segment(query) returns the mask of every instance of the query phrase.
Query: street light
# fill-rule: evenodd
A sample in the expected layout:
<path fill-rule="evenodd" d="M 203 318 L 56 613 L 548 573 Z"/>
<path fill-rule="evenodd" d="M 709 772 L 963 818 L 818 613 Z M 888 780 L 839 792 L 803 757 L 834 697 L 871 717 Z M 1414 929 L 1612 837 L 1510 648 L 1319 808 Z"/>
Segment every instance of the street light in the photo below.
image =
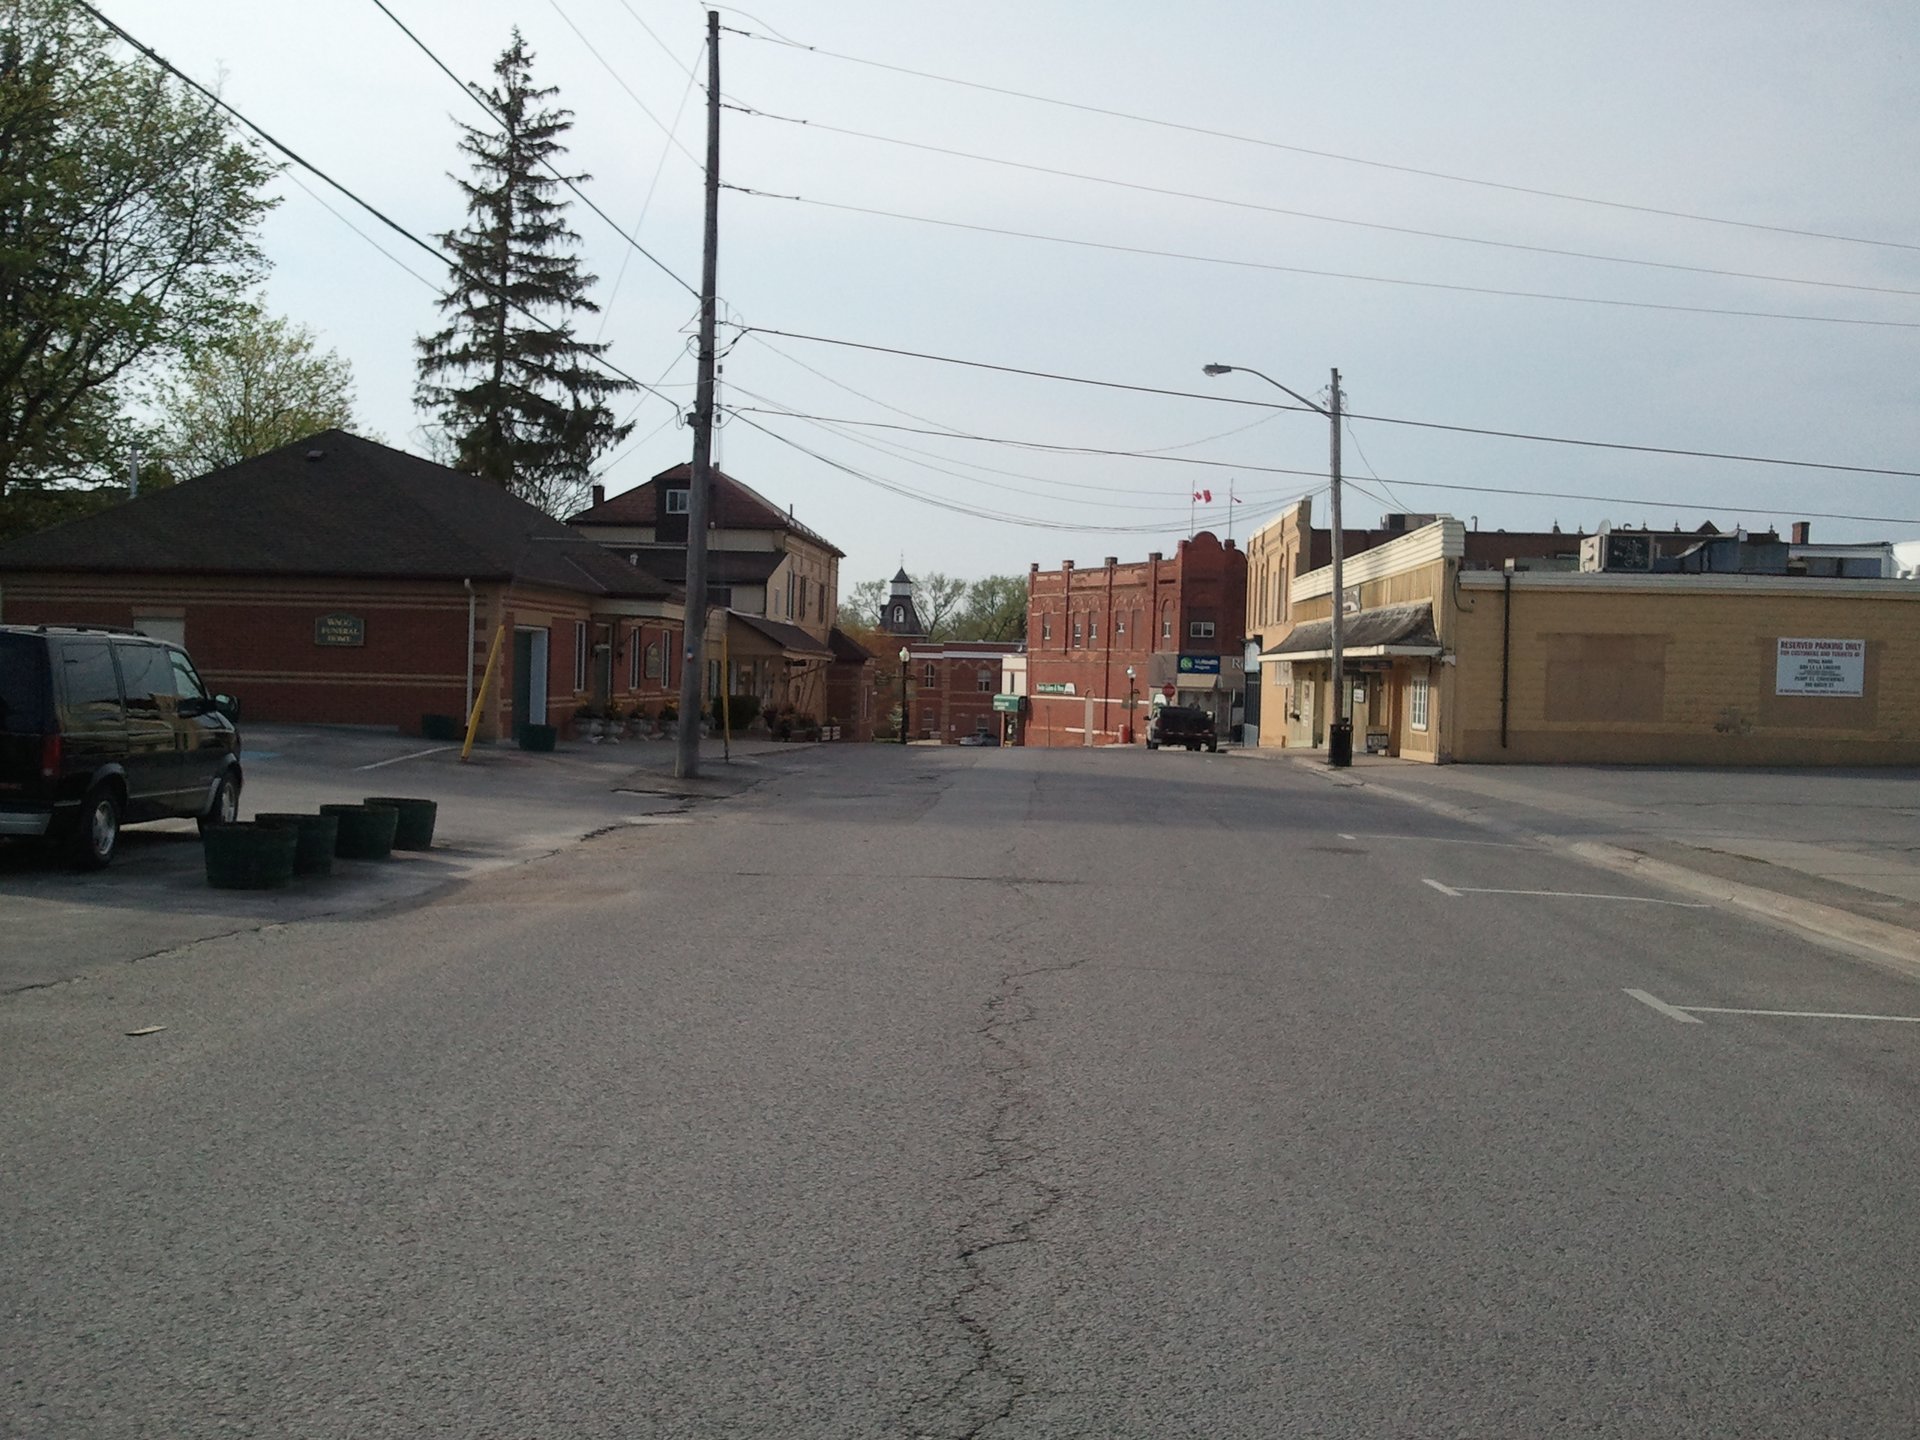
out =
<path fill-rule="evenodd" d="M 1211 363 L 1203 366 L 1203 373 L 1212 378 L 1237 371 L 1254 375 L 1325 417 L 1331 422 L 1330 455 L 1331 565 L 1332 598 L 1330 636 L 1330 666 L 1335 692 L 1333 726 L 1329 736 L 1329 763 L 1334 766 L 1350 766 L 1352 741 L 1343 660 L 1344 621 L 1343 538 L 1341 498 L 1341 447 L 1342 405 L 1339 370 L 1331 371 L 1330 407 L 1321 405 L 1251 367 Z"/>
<path fill-rule="evenodd" d="M 1129 664 L 1125 672 L 1129 685 L 1126 705 L 1127 713 L 1127 743 L 1131 744 L 1134 740 L 1134 715 L 1136 704 L 1135 668 Z"/>
<path fill-rule="evenodd" d="M 897 652 L 900 665 L 901 691 L 901 715 L 899 729 L 899 743 L 903 745 L 908 744 L 908 665 L 911 657 L 909 649 L 904 646 Z"/>

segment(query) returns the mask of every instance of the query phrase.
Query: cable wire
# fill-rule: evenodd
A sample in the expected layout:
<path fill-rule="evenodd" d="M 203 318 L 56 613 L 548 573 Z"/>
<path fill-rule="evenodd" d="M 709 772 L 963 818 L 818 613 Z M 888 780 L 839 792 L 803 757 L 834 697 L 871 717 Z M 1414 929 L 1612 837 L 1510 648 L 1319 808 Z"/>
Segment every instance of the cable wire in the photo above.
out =
<path fill-rule="evenodd" d="M 1557 257 L 1707 276 L 1906 297 L 1920 296 L 1920 290 L 1761 273 L 1585 251 L 1439 231 L 1282 207 L 1046 166 L 838 126 L 819 121 L 778 114 L 739 104 L 724 107 L 754 118 L 767 119 L 807 129 L 1052 177 L 1071 179 L 1136 192 L 1385 233 Z"/>
<path fill-rule="evenodd" d="M 1144 125 L 1389 172 L 1553 200 L 1745 230 L 1903 251 L 1920 251 L 1920 244 L 1871 238 L 1712 215 L 1509 183 L 1318 149 L 1255 136 L 1082 103 L 901 66 L 746 31 L 734 31 L 745 38 L 902 75 Z"/>
<path fill-rule="evenodd" d="M 817 199 L 795 194 L 770 192 L 724 182 L 722 187 L 748 196 L 943 228 L 1138 256 L 1270 272 L 1447 292 L 1612 308 L 1790 322 L 1892 329 L 1920 330 L 1920 322 L 1701 306 L 1540 292 L 1328 270 L 1143 247 L 992 226 Z"/>
<path fill-rule="evenodd" d="M 1630 452 L 1865 475 L 1920 479 L 1920 471 L 1824 462 L 1622 442 L 1585 439 L 1356 413 L 1350 419 L 1496 438 Z M 754 333 L 1013 375 L 1121 391 L 1301 413 L 1317 413 L 1303 406 L 1267 400 L 1125 383 L 993 363 L 764 327 L 747 327 Z"/>

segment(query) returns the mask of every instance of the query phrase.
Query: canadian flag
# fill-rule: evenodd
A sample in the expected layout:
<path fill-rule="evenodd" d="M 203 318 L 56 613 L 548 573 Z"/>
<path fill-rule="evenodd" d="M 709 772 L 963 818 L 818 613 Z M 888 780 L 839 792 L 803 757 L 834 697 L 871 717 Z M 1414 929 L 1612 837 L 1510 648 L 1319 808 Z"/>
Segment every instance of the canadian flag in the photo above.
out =
<path fill-rule="evenodd" d="M 1212 497 L 1210 489 L 1205 489 L 1194 492 L 1193 498 L 1197 501 L 1210 504 Z"/>

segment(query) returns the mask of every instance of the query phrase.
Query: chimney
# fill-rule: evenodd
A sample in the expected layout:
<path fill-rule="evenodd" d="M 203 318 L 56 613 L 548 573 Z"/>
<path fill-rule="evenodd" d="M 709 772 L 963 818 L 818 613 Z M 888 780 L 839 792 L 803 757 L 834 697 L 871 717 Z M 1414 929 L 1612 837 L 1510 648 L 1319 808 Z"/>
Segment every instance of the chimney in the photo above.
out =
<path fill-rule="evenodd" d="M 1810 543 L 1810 523 L 1806 521 L 1797 521 L 1792 524 L 1791 531 L 1791 543 L 1798 545 L 1805 545 Z"/>
<path fill-rule="evenodd" d="M 591 488 L 592 505 L 599 506 L 605 502 L 606 497 L 604 484 L 594 483 Z"/>
<path fill-rule="evenodd" d="M 1109 569 L 1115 568 L 1118 563 L 1117 556 L 1108 556 L 1104 558 L 1104 566 Z"/>

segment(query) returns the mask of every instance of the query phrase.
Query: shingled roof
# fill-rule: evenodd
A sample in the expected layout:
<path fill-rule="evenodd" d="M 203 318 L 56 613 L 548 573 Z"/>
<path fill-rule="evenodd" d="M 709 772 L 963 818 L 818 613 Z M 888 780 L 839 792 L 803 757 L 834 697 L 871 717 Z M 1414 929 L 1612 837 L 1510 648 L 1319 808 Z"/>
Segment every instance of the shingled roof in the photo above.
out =
<path fill-rule="evenodd" d="M 0 544 L 0 572 L 41 571 L 511 581 L 610 597 L 655 599 L 679 596 L 680 590 L 632 565 L 494 484 L 336 429 L 77 520 Z"/>
<path fill-rule="evenodd" d="M 816 531 L 794 519 L 791 514 L 744 483 L 715 467 L 711 470 L 710 523 L 715 528 L 744 529 L 784 529 L 804 537 L 825 548 L 836 557 L 844 558 L 844 552 Z M 657 474 L 652 480 L 592 506 L 571 518 L 573 525 L 655 526 L 659 521 L 659 492 L 664 484 L 691 482 L 691 464 L 682 464 Z"/>

